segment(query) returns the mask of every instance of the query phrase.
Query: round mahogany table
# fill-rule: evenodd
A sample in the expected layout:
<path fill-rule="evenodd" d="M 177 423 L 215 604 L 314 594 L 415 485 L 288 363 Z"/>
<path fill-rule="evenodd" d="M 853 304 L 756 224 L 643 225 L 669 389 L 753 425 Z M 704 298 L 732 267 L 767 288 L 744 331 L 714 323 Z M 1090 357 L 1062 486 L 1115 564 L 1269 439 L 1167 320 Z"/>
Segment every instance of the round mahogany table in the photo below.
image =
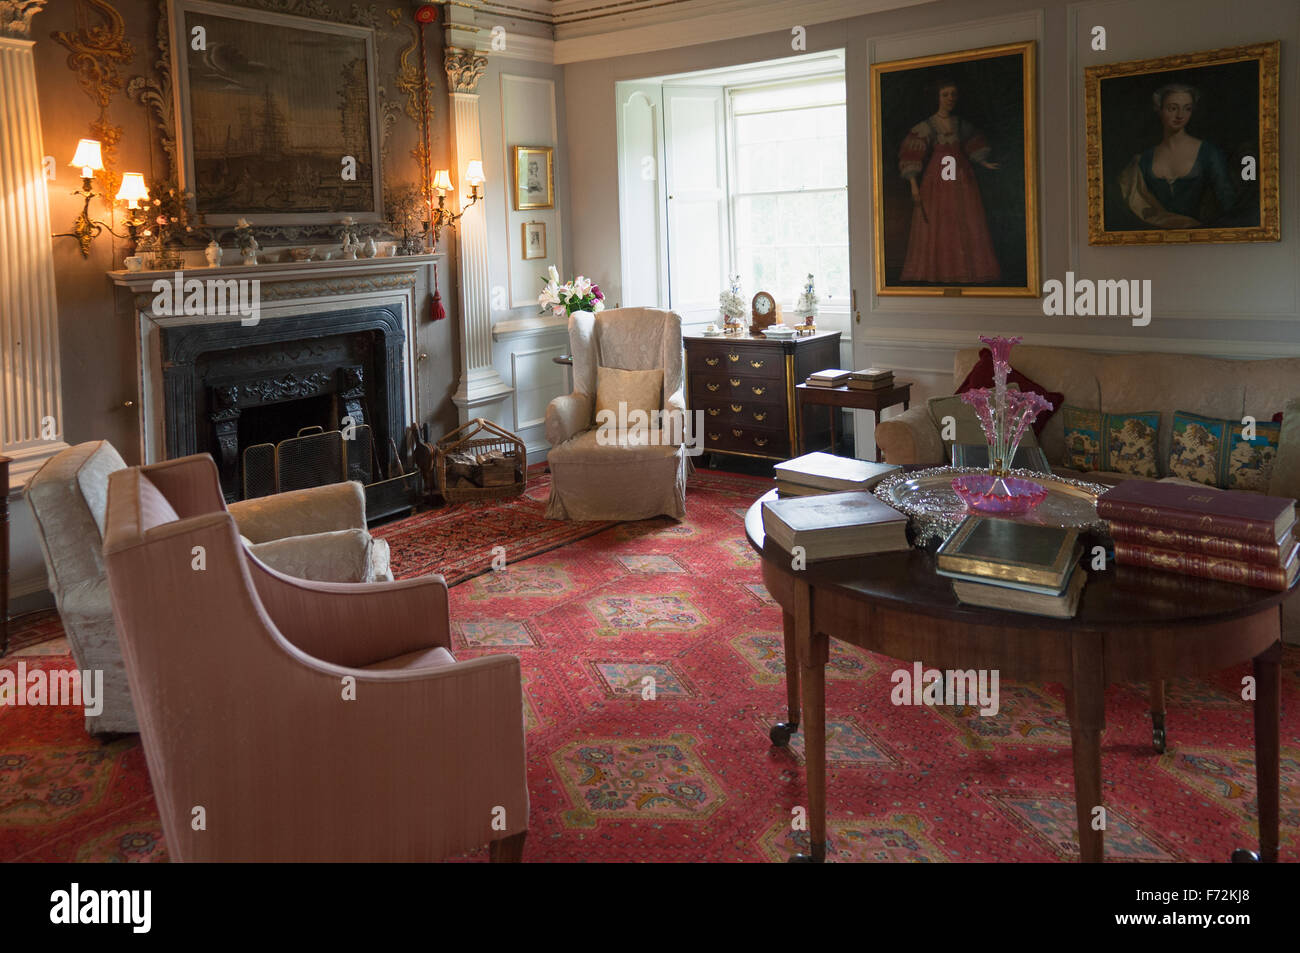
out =
<path fill-rule="evenodd" d="M 1066 620 L 959 604 L 948 579 L 936 573 L 935 555 L 922 549 L 816 562 L 796 570 L 791 555 L 764 537 L 761 503 L 778 498 L 772 489 L 749 508 L 744 522 L 749 543 L 762 556 L 762 579 L 783 613 L 789 716 L 772 730 L 772 742 L 783 746 L 801 722 L 801 686 L 812 853 L 791 859 L 821 862 L 826 850 L 825 671 L 831 637 L 894 658 L 941 670 L 998 670 L 1000 680 L 1062 682 L 1071 730 L 1079 843 L 1083 862 L 1103 860 L 1103 831 L 1094 827 L 1094 808 L 1102 806 L 1100 738 L 1104 725 L 1104 692 L 1109 683 L 1131 681 L 1150 682 L 1156 749 L 1164 750 L 1163 681 L 1169 677 L 1199 675 L 1253 659 L 1255 680 L 1254 723 L 1259 830 L 1259 854 L 1239 849 L 1232 859 L 1276 861 L 1278 855 L 1281 604 L 1288 594 L 1117 564 L 1089 574 L 1076 617 Z"/>

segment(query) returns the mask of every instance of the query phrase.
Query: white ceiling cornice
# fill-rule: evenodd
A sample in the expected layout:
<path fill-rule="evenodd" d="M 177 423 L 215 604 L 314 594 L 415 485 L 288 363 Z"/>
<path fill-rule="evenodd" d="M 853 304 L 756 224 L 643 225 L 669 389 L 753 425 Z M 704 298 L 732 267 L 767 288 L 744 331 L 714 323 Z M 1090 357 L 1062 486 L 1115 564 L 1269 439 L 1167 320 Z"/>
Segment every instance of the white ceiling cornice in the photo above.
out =
<path fill-rule="evenodd" d="M 936 0 L 471 0 L 452 0 L 447 5 L 449 38 L 454 32 L 459 45 L 477 48 L 491 55 L 489 31 L 503 19 L 537 25 L 537 32 L 553 35 L 553 43 L 545 36 L 522 36 L 516 31 L 508 31 L 505 55 L 544 60 L 560 64 L 657 51 L 779 31 L 928 3 Z"/>

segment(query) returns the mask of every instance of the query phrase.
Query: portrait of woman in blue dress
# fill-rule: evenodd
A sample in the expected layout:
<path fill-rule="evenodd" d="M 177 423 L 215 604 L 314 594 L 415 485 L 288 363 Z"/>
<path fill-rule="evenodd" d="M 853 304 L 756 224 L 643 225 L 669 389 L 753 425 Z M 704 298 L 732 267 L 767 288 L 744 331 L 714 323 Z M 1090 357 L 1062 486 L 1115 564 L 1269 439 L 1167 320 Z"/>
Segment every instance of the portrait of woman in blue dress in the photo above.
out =
<path fill-rule="evenodd" d="M 1188 229 L 1215 225 L 1231 217 L 1237 208 L 1239 197 L 1232 170 L 1224 153 L 1217 145 L 1190 132 L 1201 95 L 1196 87 L 1181 83 L 1169 83 L 1158 88 L 1152 95 L 1152 107 L 1160 121 L 1162 140 L 1133 156 L 1118 177 L 1118 186 L 1124 202 L 1133 215 L 1148 227 L 1164 229 Z"/>

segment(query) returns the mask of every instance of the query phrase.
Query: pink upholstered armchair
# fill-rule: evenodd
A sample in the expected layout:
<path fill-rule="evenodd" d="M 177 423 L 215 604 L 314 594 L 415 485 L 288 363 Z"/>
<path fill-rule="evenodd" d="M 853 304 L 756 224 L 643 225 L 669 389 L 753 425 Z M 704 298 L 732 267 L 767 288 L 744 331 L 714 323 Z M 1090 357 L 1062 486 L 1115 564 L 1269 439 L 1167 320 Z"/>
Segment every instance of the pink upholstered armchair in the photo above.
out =
<path fill-rule="evenodd" d="M 298 580 L 268 568 L 242 546 L 233 517 L 221 507 L 217 470 L 208 456 L 196 456 L 111 474 L 104 552 L 122 649 L 169 853 L 177 861 L 432 861 L 489 843 L 493 860 L 519 860 L 528 821 L 521 683 L 518 658 L 501 654 L 457 663 L 450 653 L 447 588 L 441 576 L 366 585 Z"/>

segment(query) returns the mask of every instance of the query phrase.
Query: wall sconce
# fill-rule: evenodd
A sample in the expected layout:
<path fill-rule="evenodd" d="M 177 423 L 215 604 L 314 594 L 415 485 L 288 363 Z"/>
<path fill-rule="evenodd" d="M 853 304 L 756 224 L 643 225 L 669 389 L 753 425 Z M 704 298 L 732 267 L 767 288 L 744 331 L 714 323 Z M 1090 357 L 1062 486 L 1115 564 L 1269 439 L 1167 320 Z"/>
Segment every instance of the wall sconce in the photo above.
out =
<path fill-rule="evenodd" d="M 471 160 L 466 167 L 465 182 L 471 187 L 471 198 L 459 214 L 452 214 L 445 206 L 446 192 L 455 190 L 450 181 L 448 170 L 438 170 L 435 174 L 433 185 L 438 194 L 438 204 L 434 212 L 432 226 L 435 246 L 439 238 L 442 227 L 455 227 L 457 222 L 467 210 L 482 198 L 480 188 L 485 182 L 481 160 Z"/>
<path fill-rule="evenodd" d="M 128 235 L 120 235 L 105 223 L 91 220 L 88 211 L 91 200 L 100 195 L 93 190 L 93 178 L 95 173 L 103 169 L 101 146 L 99 141 L 91 139 L 80 139 L 70 166 L 81 168 L 82 187 L 71 194 L 83 197 L 83 208 L 74 223 L 73 230 L 68 233 L 58 233 L 52 237 L 74 237 L 78 242 L 83 258 L 89 258 L 90 244 L 104 229 L 119 238 L 129 238 L 134 248 L 138 228 L 145 223 L 135 214 L 140 202 L 147 200 L 149 196 L 141 173 L 126 173 L 115 200 L 127 202 L 133 216 L 127 222 Z"/>
<path fill-rule="evenodd" d="M 128 238 L 132 245 L 133 255 L 137 242 L 137 234 L 140 227 L 145 224 L 145 220 L 138 215 L 141 204 L 148 201 L 149 195 L 142 173 L 125 173 L 115 200 L 126 202 L 131 217 L 125 222 L 128 232 Z"/>

